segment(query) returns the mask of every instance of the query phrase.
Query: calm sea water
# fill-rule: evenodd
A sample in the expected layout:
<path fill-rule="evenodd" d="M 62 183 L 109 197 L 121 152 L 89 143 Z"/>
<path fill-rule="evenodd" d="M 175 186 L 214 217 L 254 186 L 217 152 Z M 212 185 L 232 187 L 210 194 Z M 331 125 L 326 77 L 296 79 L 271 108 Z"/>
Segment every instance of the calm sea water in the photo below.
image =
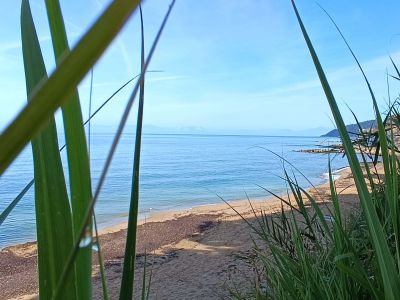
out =
<path fill-rule="evenodd" d="M 286 188 L 285 182 L 279 178 L 283 173 L 283 165 L 281 159 L 265 149 L 270 150 L 283 156 L 295 166 L 314 184 L 325 183 L 329 155 L 302 153 L 295 150 L 314 148 L 319 144 L 326 143 L 326 139 L 311 137 L 230 136 L 206 135 L 143 135 L 140 192 L 140 211 L 142 217 L 151 211 L 187 209 L 194 206 L 212 203 L 222 203 L 218 196 L 227 200 L 244 199 L 247 193 L 250 198 L 267 198 L 268 194 L 257 185 L 265 187 L 276 193 L 284 192 Z M 129 203 L 133 153 L 134 135 L 125 134 L 122 138 L 103 188 L 96 209 L 99 226 L 103 227 L 126 220 Z M 35 239 L 35 214 L 32 188 L 0 227 L 0 248 L 10 245 Z M 20 191 L 33 177 L 33 170 L 30 147 L 27 147 L 24 151 L 0 179 L 0 207 L 1 211 L 11 202 Z M 91 166 L 93 174 L 93 186 L 95 186 L 113 137 L 111 134 L 93 134 L 91 141 Z M 332 166 L 336 170 L 347 166 L 347 160 L 339 156 L 331 156 Z M 305 187 L 311 186 L 301 175 L 294 171 L 300 184 Z M 66 156 L 63 152 L 63 161 L 66 166 Z M 287 163 L 285 168 L 292 169 Z M 331 144 L 339 141 L 331 140 Z"/>

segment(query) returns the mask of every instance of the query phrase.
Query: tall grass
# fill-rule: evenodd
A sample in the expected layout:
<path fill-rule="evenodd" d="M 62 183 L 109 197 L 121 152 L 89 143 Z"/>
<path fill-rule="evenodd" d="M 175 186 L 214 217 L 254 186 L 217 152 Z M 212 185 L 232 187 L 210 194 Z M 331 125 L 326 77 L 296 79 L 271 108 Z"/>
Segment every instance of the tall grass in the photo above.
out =
<path fill-rule="evenodd" d="M 136 254 L 136 235 L 139 201 L 139 180 L 140 160 L 142 129 L 142 125 L 144 105 L 144 75 L 140 84 L 138 112 L 135 141 L 135 151 L 133 167 L 130 207 L 128 221 L 128 227 L 125 250 L 123 272 L 121 284 L 120 297 L 121 300 L 126 299 L 131 299 L 133 296 L 134 270 Z M 145 60 L 144 39 L 143 16 L 142 9 L 140 5 L 141 35 L 141 73 L 144 74 L 145 70 Z M 145 283 L 143 283 L 143 292 L 145 289 Z M 143 282 L 146 276 L 144 271 Z"/>
<path fill-rule="evenodd" d="M 371 196 L 367 188 L 361 168 L 354 149 L 332 92 L 321 65 L 306 31 L 293 0 L 292 1 L 293 7 L 304 37 L 311 55 L 327 99 L 336 122 L 345 151 L 347 157 L 349 162 L 360 199 L 360 203 L 364 214 L 373 246 L 376 253 L 377 261 L 384 287 L 385 298 L 390 299 L 400 299 L 400 280 L 398 271 L 398 267 L 400 263 L 399 256 L 393 257 L 391 254 L 388 243 L 388 236 L 384 235 L 384 230 L 379 220 L 377 211 L 373 204 Z M 386 133 L 374 94 L 370 85 L 361 67 L 350 48 L 349 48 L 357 63 L 363 75 L 370 93 L 377 122 L 385 175 L 385 201 L 389 204 L 390 218 L 393 228 L 394 238 L 398 241 L 399 228 L 398 209 L 399 207 L 396 183 L 397 177 L 397 157 L 389 151 L 387 143 Z M 397 241 L 396 246 L 396 253 L 398 253 L 399 246 Z"/>
<path fill-rule="evenodd" d="M 29 188 L 34 184 L 38 251 L 39 298 L 44 299 L 88 299 L 92 297 L 91 283 L 92 265 L 92 228 L 93 210 L 128 116 L 139 90 L 139 105 L 136 138 L 134 173 L 132 177 L 132 190 L 131 209 L 128 227 L 127 254 L 122 282 L 121 299 L 132 298 L 135 246 L 135 238 L 138 203 L 138 177 L 144 93 L 144 76 L 174 4 L 174 0 L 170 5 L 146 59 L 144 53 L 143 20 L 141 10 L 142 38 L 141 68 L 139 78 L 126 107 L 109 153 L 98 184 L 92 194 L 89 155 L 85 135 L 79 96 L 76 86 L 98 59 L 118 33 L 128 18 L 139 5 L 140 1 L 114 0 L 73 49 L 69 49 L 62 13 L 58 0 L 45 0 L 45 6 L 48 18 L 56 64 L 55 72 L 48 78 L 46 71 L 28 0 L 23 0 L 21 7 L 21 33 L 28 103 L 25 107 L 0 136 L 0 175 L 4 171 L 27 143 L 31 140 L 34 164 L 34 178 L 0 216 L 0 222 L 4 221 Z M 60 156 L 58 141 L 56 126 L 53 115 L 58 108 L 62 110 L 68 165 L 70 197 L 68 195 L 64 172 Z M 114 95 L 90 116 L 89 121 Z M 107 293 L 105 285 L 103 296 L 107 299 Z M 101 252 L 98 259 L 102 265 Z M 96 243 L 99 243 L 96 229 Z"/>
<path fill-rule="evenodd" d="M 68 162 L 68 167 L 70 182 L 70 195 L 71 203 L 74 238 L 75 239 L 84 223 L 84 212 L 86 211 L 92 197 L 91 181 L 88 151 L 85 136 L 79 96 L 76 87 L 66 104 L 62 106 L 62 111 Z M 70 52 L 63 19 L 60 6 L 58 0 L 46 0 L 45 2 L 53 45 L 54 55 L 58 66 L 59 66 L 63 56 Z M 91 284 L 91 247 L 86 247 L 81 249 L 76 260 L 76 281 L 78 298 L 91 298 Z M 88 236 L 92 236 L 92 228 L 90 223 L 85 229 Z"/>
<path fill-rule="evenodd" d="M 131 299 L 133 294 L 136 230 L 139 195 L 139 179 L 142 123 L 144 106 L 144 76 L 175 1 L 172 1 L 146 59 L 144 51 L 143 16 L 140 8 L 141 36 L 140 77 L 133 90 L 122 116 L 98 183 L 92 193 L 89 157 L 77 85 L 89 71 L 121 29 L 128 18 L 139 5 L 141 1 L 114 0 L 74 48 L 70 52 L 59 0 L 45 0 L 57 69 L 48 78 L 28 0 L 23 0 L 21 8 L 21 32 L 28 104 L 0 136 L 0 173 L 1 175 L 27 143 L 31 140 L 34 165 L 34 179 L 0 216 L 0 225 L 34 182 L 38 254 L 39 295 L 41 299 L 90 299 L 92 295 L 91 285 L 92 229 L 93 211 L 129 114 L 138 93 L 139 99 L 128 227 L 120 295 L 120 299 Z M 333 93 L 293 0 L 292 5 L 339 131 L 359 195 L 361 211 L 349 222 L 343 214 L 330 167 L 329 178 L 332 206 L 328 208 L 329 216 L 318 204 L 312 195 L 298 185 L 296 179 L 284 174 L 292 197 L 288 200 L 282 199 L 282 213 L 272 218 L 264 214 L 257 216 L 255 225 L 249 223 L 269 249 L 255 248 L 265 272 L 266 287 L 255 285 L 255 297 L 260 298 L 304 299 L 319 298 L 326 299 L 373 298 L 400 299 L 400 258 L 399 163 L 393 143 L 393 127 L 400 118 L 395 104 L 386 118 L 382 119 L 373 91 L 353 52 L 349 47 L 364 77 L 370 93 L 378 127 L 374 142 L 377 150 L 372 161 L 375 165 L 379 150 L 384 168 L 384 180 L 376 182 L 366 155 L 362 154 L 362 165 L 366 171 L 367 181 L 344 123 Z M 69 197 L 60 155 L 54 114 L 58 108 L 62 109 L 70 185 Z M 396 73 L 395 79 L 400 78 L 399 72 L 393 61 Z M 363 135 L 362 142 L 368 141 L 371 137 Z M 146 282 L 143 276 L 143 299 Z M 103 296 L 107 298 L 106 286 Z"/>
<path fill-rule="evenodd" d="M 53 116 L 46 128 L 32 142 L 32 146 L 34 165 L 34 172 L 36 180 L 35 189 L 35 204 L 37 220 L 38 262 L 39 276 L 39 287 L 42 298 L 50 298 L 57 284 L 64 265 L 67 261 L 69 252 L 73 245 L 73 231 L 71 211 L 64 176 L 61 160 L 58 149 L 57 132 Z M 21 28 L 26 84 L 29 99 L 34 89 L 42 79 L 47 77 L 45 68 L 28 1 L 23 1 L 21 9 Z M 71 279 L 67 284 L 65 299 L 77 299 L 77 290 L 74 284 L 76 273 L 72 272 Z"/>
<path fill-rule="evenodd" d="M 351 215 L 343 213 L 341 204 L 329 164 L 329 185 L 331 200 L 331 206 L 320 207 L 312 195 L 298 185 L 296 179 L 286 175 L 285 179 L 289 187 L 290 195 L 289 200 L 282 199 L 282 209 L 280 214 L 269 216 L 263 213 L 256 217 L 256 223 L 251 225 L 266 248 L 257 246 L 255 248 L 259 262 L 258 267 L 264 270 L 262 281 L 256 284 L 252 296 L 256 298 L 303 299 L 400 299 L 399 254 L 400 249 L 399 182 L 400 168 L 394 136 L 400 129 L 396 120 L 400 119 L 397 112 L 398 98 L 391 106 L 386 117 L 382 119 L 372 88 L 357 58 L 337 26 L 332 20 L 358 66 L 365 80 L 375 114 L 378 129 L 376 133 L 361 131 L 359 138 L 355 142 L 350 139 L 333 93 L 295 4 L 292 0 L 292 5 L 302 33 L 336 123 L 355 183 L 361 209 Z M 382 158 L 383 179 L 373 173 L 379 154 Z M 361 163 L 357 157 L 356 149 L 361 150 Z M 398 67 L 393 63 L 396 72 Z"/>

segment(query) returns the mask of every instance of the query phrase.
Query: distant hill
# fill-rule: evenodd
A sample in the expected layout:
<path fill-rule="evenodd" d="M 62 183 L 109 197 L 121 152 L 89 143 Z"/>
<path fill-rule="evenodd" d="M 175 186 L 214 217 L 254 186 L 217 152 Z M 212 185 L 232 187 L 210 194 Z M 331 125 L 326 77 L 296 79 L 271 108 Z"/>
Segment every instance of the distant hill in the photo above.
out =
<path fill-rule="evenodd" d="M 362 129 L 370 129 L 371 127 L 374 128 L 376 127 L 376 121 L 374 120 L 369 120 L 358 123 Z M 352 136 L 353 136 L 359 133 L 359 126 L 356 124 L 351 124 L 346 126 L 348 133 Z M 323 135 L 320 137 L 338 137 L 340 136 L 338 130 L 336 129 L 334 129 Z"/>

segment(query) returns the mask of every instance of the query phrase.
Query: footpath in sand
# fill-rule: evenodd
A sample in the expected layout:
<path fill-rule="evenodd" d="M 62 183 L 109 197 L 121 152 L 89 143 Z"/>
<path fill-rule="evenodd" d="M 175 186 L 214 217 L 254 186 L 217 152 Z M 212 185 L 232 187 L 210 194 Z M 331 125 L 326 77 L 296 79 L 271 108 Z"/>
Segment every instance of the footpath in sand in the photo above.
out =
<path fill-rule="evenodd" d="M 146 252 L 147 275 L 151 269 L 151 280 L 150 299 L 229 299 L 229 289 L 247 290 L 254 278 L 252 263 L 238 258 L 252 253 L 254 234 L 247 224 L 227 204 L 218 204 L 198 207 L 182 212 L 156 214 L 138 227 L 137 259 L 135 279 L 136 296 L 140 293 L 143 266 L 145 262 L 144 256 Z M 36 243 L 33 242 L 6 248 L 0 251 L 0 299 L 30 299 L 36 297 L 37 289 L 37 258 Z M 110 227 L 102 233 L 100 238 L 107 276 L 107 282 L 111 299 L 118 299 L 126 233 L 125 224 Z M 358 198 L 349 169 L 344 169 L 336 183 L 342 206 L 348 211 L 354 210 L 358 205 Z M 281 205 L 278 199 L 270 198 L 263 201 L 252 202 L 254 208 L 271 215 L 280 211 Z M 93 273 L 93 299 L 102 299 L 101 281 L 97 264 L 96 253 L 94 251 L 93 260 L 95 265 Z M 254 215 L 248 201 L 233 201 L 229 203 L 248 220 L 254 223 Z M 321 202 L 329 202 L 329 186 L 325 184 L 309 191 Z"/>

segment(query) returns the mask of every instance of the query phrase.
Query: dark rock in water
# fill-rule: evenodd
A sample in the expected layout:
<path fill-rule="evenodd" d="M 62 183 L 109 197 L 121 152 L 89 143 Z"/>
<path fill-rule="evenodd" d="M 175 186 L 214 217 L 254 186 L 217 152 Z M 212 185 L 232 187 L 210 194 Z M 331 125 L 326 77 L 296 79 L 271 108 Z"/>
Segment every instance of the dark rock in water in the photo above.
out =
<path fill-rule="evenodd" d="M 296 152 L 314 153 L 321 154 L 338 153 L 342 152 L 342 150 L 341 149 L 331 148 L 319 148 L 317 149 L 305 149 L 297 150 Z"/>

